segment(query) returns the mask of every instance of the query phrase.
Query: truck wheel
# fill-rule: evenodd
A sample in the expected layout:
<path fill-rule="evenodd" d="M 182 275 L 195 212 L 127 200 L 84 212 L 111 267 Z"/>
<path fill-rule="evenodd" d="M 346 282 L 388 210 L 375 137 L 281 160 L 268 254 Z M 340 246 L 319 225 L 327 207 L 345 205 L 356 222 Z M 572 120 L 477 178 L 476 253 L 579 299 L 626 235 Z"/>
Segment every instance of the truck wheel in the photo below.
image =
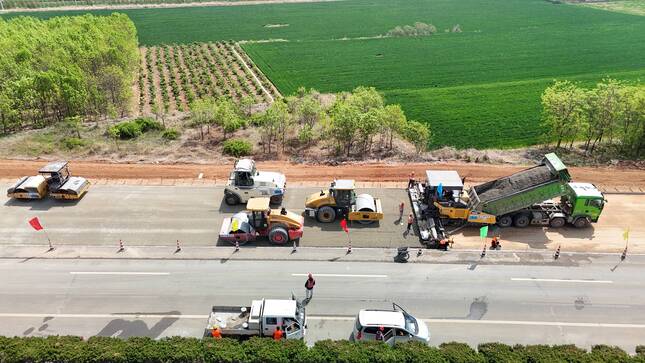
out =
<path fill-rule="evenodd" d="M 277 245 L 283 245 L 287 243 L 289 239 L 289 237 L 286 229 L 282 226 L 273 226 L 269 232 L 268 237 L 270 242 Z"/>
<path fill-rule="evenodd" d="M 566 221 L 564 218 L 560 217 L 556 217 L 552 219 L 551 219 L 549 223 L 550 227 L 555 228 L 559 228 L 563 227 L 566 223 Z"/>
<path fill-rule="evenodd" d="M 281 205 L 283 201 L 283 195 L 276 195 L 270 197 L 270 204 L 277 205 Z"/>
<path fill-rule="evenodd" d="M 577 218 L 573 223 L 576 228 L 585 228 L 589 226 L 590 224 L 590 220 L 586 217 L 579 217 L 581 218 Z"/>
<path fill-rule="evenodd" d="M 225 197 L 225 202 L 226 204 L 231 206 L 239 204 L 240 201 L 238 196 L 234 194 L 227 194 Z"/>
<path fill-rule="evenodd" d="M 520 214 L 514 217 L 514 226 L 519 228 L 523 228 L 527 227 L 530 223 L 530 219 L 528 215 L 526 214 Z"/>
<path fill-rule="evenodd" d="M 512 226 L 513 222 L 513 220 L 512 216 L 508 215 L 503 215 L 503 216 L 499 218 L 497 222 L 498 226 L 502 228 L 506 228 Z"/>
<path fill-rule="evenodd" d="M 320 208 L 317 212 L 317 220 L 322 223 L 330 223 L 334 221 L 336 217 L 336 212 L 333 207 L 327 206 L 325 206 Z"/>

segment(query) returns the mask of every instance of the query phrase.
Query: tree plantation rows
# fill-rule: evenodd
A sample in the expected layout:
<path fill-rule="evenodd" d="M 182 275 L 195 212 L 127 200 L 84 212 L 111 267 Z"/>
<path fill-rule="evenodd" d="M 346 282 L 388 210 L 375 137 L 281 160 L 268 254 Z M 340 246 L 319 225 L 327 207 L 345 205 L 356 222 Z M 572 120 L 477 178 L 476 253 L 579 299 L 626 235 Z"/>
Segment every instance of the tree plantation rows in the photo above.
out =
<path fill-rule="evenodd" d="M 557 148 L 564 146 L 573 147 L 574 141 L 584 141 L 583 147 L 586 152 L 593 153 L 596 146 L 603 142 L 617 147 L 623 156 L 640 157 L 645 153 L 645 86 L 641 84 L 633 84 L 607 79 L 597 84 L 595 88 L 587 89 L 568 81 L 558 81 L 544 91 L 542 98 L 544 125 L 547 131 L 545 137 L 547 141 L 556 143 Z"/>
<path fill-rule="evenodd" d="M 197 100 L 207 97 L 225 97 L 239 103 L 243 98 L 252 103 L 270 103 L 278 94 L 277 90 L 257 68 L 240 47 L 234 43 L 221 42 L 219 43 L 195 43 L 187 45 L 166 45 L 154 47 L 141 48 L 141 62 L 139 72 L 138 87 L 135 92 L 138 96 L 138 113 L 143 114 L 162 114 L 177 110 L 188 111 L 191 104 Z"/>
<path fill-rule="evenodd" d="M 0 18 L 0 131 L 5 134 L 21 129 L 43 127 L 79 115 L 94 119 L 104 116 L 116 117 L 127 113 L 138 59 L 136 29 L 127 16 L 118 14 L 100 17 L 89 15 L 70 17 L 59 17 L 44 21 L 29 17 L 19 17 L 6 21 Z"/>

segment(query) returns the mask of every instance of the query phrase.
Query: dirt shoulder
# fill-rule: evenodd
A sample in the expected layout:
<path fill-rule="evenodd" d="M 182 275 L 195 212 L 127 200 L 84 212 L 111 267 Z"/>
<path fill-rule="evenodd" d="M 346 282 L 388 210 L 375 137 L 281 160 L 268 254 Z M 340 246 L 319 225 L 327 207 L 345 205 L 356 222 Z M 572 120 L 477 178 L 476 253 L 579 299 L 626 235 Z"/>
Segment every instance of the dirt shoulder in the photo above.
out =
<path fill-rule="evenodd" d="M 159 4 L 138 4 L 116 5 L 71 6 L 51 7 L 34 8 L 32 9 L 25 8 L 7 9 L 0 13 L 23 12 L 35 12 L 58 11 L 100 10 L 114 10 L 135 9 L 158 8 L 176 8 L 195 7 L 218 6 L 232 6 L 255 5 L 272 4 L 295 3 L 328 2 L 343 1 L 341 0 L 244 0 L 240 1 L 211 1 L 184 3 L 168 4 L 169 3 Z"/>
<path fill-rule="evenodd" d="M 334 166 L 303 164 L 296 164 L 284 161 L 258 162 L 258 169 L 280 171 L 286 174 L 289 181 L 306 182 L 327 182 L 335 178 L 347 178 L 365 182 L 398 182 L 407 180 L 410 171 L 414 171 L 418 178 L 423 178 L 426 169 L 449 170 L 456 170 L 471 183 L 478 183 L 508 175 L 528 167 L 517 165 L 498 165 L 454 162 L 448 163 L 351 163 Z M 231 171 L 232 164 L 175 164 L 171 165 L 157 164 L 145 164 L 109 163 L 78 161 L 73 161 L 70 163 L 73 174 L 93 179 L 196 179 L 200 173 L 205 180 L 226 179 Z M 570 167 L 570 172 L 575 180 L 593 183 L 599 186 L 610 187 L 638 191 L 645 191 L 645 171 L 620 167 Z M 0 176 L 4 178 L 16 178 L 27 175 L 33 175 L 47 161 L 0 160 Z"/>

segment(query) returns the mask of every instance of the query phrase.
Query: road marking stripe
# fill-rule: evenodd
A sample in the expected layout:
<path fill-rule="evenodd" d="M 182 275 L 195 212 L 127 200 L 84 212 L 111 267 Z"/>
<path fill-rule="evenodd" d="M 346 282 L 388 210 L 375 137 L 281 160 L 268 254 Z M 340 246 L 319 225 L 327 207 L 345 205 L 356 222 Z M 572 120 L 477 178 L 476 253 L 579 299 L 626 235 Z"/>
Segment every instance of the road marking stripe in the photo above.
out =
<path fill-rule="evenodd" d="M 554 279 L 528 278 L 511 278 L 512 281 L 525 281 L 548 282 L 560 282 L 583 283 L 595 283 L 610 284 L 614 282 L 610 280 L 591 280 L 569 279 Z"/>
<path fill-rule="evenodd" d="M 75 275 L 170 275 L 170 273 L 168 272 L 112 272 L 90 271 L 72 271 L 74 272 L 70 272 L 70 274 Z"/>
<path fill-rule="evenodd" d="M 449 319 L 420 319 L 427 323 L 474 324 L 501 325 L 547 326 L 591 327 L 592 328 L 626 328 L 645 329 L 645 324 L 598 323 L 574 322 L 525 321 L 485 320 Z M 164 318 L 187 319 L 207 319 L 208 315 L 159 314 L 53 314 L 31 313 L 0 313 L 0 318 L 44 318 L 48 317 L 55 318 L 103 318 L 112 319 L 116 318 L 129 319 L 155 318 L 158 319 Z M 322 320 L 351 321 L 355 320 L 355 316 L 308 316 L 307 320 Z"/>
<path fill-rule="evenodd" d="M 389 276 L 387 275 L 374 275 L 354 274 L 313 274 L 314 277 L 349 277 L 370 278 L 386 278 Z M 308 274 L 297 274 L 293 273 L 295 274 L 290 274 L 295 277 L 299 277 L 308 276 Z"/>

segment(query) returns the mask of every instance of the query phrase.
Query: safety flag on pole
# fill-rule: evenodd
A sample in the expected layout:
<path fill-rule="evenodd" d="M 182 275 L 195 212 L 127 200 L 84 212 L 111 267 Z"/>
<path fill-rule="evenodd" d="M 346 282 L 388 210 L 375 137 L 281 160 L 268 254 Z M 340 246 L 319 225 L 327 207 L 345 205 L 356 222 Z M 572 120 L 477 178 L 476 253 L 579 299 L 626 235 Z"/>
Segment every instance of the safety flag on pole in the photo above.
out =
<path fill-rule="evenodd" d="M 629 228 L 630 227 L 626 228 L 623 234 L 623 240 L 627 242 L 629 238 L 629 234 L 630 230 Z"/>
<path fill-rule="evenodd" d="M 344 218 L 340 220 L 340 225 L 343 230 L 348 234 L 349 234 L 349 230 L 348 230 L 346 218 L 345 220 Z"/>
<path fill-rule="evenodd" d="M 486 238 L 488 234 L 488 225 L 487 225 L 480 228 L 480 237 L 482 240 Z"/>
<path fill-rule="evenodd" d="M 31 218 L 28 222 L 36 231 L 43 230 L 43 228 L 39 221 L 38 217 Z"/>

